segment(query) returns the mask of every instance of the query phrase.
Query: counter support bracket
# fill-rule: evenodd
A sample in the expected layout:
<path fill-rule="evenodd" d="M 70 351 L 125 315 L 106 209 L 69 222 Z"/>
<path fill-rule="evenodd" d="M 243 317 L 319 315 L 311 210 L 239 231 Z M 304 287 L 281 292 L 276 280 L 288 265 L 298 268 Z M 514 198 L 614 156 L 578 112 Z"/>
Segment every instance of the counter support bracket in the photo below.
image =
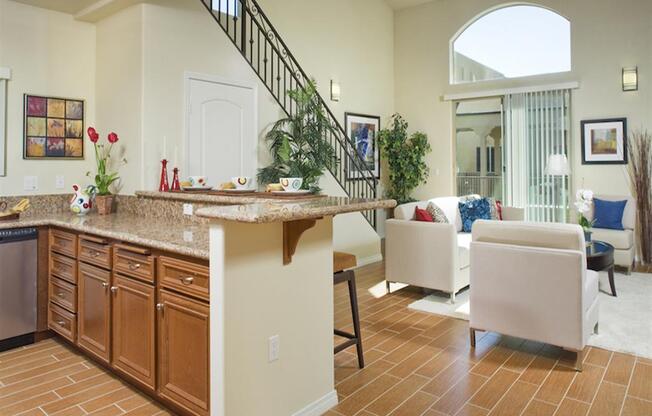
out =
<path fill-rule="evenodd" d="M 315 226 L 316 222 L 316 219 L 304 219 L 300 220 L 288 221 L 283 223 L 283 264 L 287 265 L 291 263 L 292 257 L 295 253 L 298 242 L 303 233 L 307 230 Z"/>

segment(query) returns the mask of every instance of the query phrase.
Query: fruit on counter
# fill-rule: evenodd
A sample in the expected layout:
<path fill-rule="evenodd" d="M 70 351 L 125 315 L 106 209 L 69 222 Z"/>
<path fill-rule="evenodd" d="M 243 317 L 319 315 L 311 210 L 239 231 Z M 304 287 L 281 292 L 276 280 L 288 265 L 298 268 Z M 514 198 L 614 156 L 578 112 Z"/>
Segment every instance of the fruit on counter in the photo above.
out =
<path fill-rule="evenodd" d="M 11 211 L 15 213 L 20 213 L 24 212 L 28 209 L 30 208 L 30 203 L 29 199 L 22 199 L 19 203 L 12 208 Z"/>
<path fill-rule="evenodd" d="M 268 184 L 266 187 L 266 192 L 284 191 L 282 190 L 284 190 L 281 184 L 279 183 L 271 183 L 273 184 Z"/>
<path fill-rule="evenodd" d="M 222 190 L 233 189 L 237 188 L 236 187 L 232 182 L 225 182 L 221 184 L 219 188 Z"/>

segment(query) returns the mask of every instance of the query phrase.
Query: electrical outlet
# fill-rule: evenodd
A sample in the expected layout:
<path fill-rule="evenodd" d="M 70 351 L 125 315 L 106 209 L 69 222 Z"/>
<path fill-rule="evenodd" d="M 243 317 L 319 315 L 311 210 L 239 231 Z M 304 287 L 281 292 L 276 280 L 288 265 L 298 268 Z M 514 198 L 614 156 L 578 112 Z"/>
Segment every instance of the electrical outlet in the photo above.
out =
<path fill-rule="evenodd" d="M 55 179 L 55 188 L 58 189 L 64 189 L 65 187 L 65 179 L 63 175 L 57 175 Z"/>
<path fill-rule="evenodd" d="M 270 363 L 279 359 L 280 349 L 280 339 L 279 335 L 274 335 L 269 338 L 268 343 L 268 360 Z"/>
<path fill-rule="evenodd" d="M 185 215 L 192 216 L 193 214 L 193 205 L 191 204 L 183 204 L 183 214 Z"/>
<path fill-rule="evenodd" d="M 191 231 L 184 231 L 183 233 L 183 237 L 185 242 L 192 242 L 193 240 L 193 232 Z"/>
<path fill-rule="evenodd" d="M 36 176 L 25 176 L 24 179 L 24 190 L 27 191 L 37 191 L 38 189 L 38 177 Z"/>

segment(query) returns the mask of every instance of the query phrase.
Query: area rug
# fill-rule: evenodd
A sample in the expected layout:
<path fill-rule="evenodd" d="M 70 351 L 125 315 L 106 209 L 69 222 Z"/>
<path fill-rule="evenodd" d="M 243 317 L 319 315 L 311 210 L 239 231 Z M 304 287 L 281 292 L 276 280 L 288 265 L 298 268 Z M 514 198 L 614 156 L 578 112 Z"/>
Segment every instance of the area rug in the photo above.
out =
<path fill-rule="evenodd" d="M 634 273 L 628 276 L 620 273 L 615 274 L 616 289 L 618 297 L 611 296 L 606 272 L 601 272 L 600 277 L 599 333 L 591 336 L 589 340 L 589 345 L 648 358 L 652 360 L 652 274 Z M 460 319 L 469 320 L 469 288 L 457 294 L 455 304 L 450 303 L 448 295 L 441 293 L 434 293 L 410 304 L 408 308 L 425 312 L 453 317 Z"/>

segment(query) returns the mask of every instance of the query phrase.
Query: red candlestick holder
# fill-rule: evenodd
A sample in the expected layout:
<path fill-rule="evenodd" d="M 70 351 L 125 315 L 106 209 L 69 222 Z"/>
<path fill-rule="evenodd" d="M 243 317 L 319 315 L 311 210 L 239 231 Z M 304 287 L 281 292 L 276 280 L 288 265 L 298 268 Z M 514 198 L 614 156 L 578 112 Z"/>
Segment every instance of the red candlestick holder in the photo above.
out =
<path fill-rule="evenodd" d="M 179 170 L 176 166 L 173 170 L 173 178 L 172 182 L 171 191 L 179 191 L 181 190 L 178 172 L 179 172 Z"/>
<path fill-rule="evenodd" d="M 164 158 L 161 162 L 162 166 L 160 181 L 159 190 L 161 192 L 167 192 L 169 191 L 169 187 L 167 169 L 167 165 L 168 161 Z"/>

